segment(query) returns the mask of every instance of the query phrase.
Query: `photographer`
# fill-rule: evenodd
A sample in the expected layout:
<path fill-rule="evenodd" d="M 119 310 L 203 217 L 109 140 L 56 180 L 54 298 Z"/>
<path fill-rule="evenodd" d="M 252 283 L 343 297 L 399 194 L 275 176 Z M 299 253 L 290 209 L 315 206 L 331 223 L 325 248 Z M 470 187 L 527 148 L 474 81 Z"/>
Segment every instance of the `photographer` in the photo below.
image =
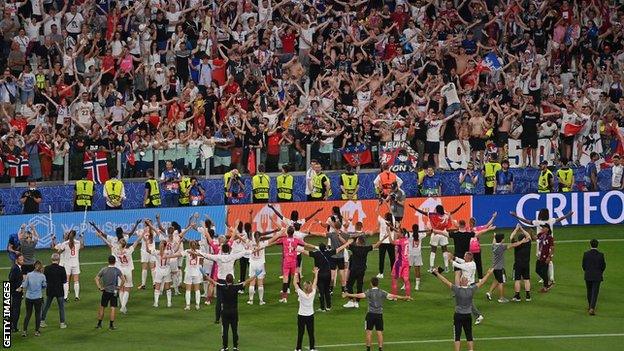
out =
<path fill-rule="evenodd" d="M 36 187 L 36 182 L 32 181 L 28 181 L 28 190 L 24 191 L 20 199 L 20 202 L 23 206 L 23 214 L 34 214 L 39 213 L 39 206 L 42 201 L 42 197 L 40 191 Z"/>
<path fill-rule="evenodd" d="M 405 192 L 399 187 L 397 182 L 392 183 L 391 191 L 386 199 L 390 208 L 390 211 L 397 222 L 401 222 L 404 216 L 404 208 L 406 196 Z"/>

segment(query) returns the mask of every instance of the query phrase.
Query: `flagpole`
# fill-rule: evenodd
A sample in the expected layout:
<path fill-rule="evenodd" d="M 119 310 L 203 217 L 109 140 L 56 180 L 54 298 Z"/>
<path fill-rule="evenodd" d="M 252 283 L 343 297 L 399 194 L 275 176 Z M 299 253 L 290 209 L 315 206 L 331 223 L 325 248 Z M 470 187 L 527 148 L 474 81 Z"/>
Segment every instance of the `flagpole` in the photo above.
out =
<path fill-rule="evenodd" d="M 49 211 L 49 223 L 50 221 L 49 231 L 48 235 L 54 240 L 56 239 L 54 232 L 54 226 L 53 222 L 52 215 L 51 205 L 48 205 Z"/>
<path fill-rule="evenodd" d="M 87 210 L 87 206 L 84 206 L 84 211 L 83 220 L 81 226 L 81 232 L 79 236 L 82 237 L 84 233 L 86 230 L 86 224 Z"/>

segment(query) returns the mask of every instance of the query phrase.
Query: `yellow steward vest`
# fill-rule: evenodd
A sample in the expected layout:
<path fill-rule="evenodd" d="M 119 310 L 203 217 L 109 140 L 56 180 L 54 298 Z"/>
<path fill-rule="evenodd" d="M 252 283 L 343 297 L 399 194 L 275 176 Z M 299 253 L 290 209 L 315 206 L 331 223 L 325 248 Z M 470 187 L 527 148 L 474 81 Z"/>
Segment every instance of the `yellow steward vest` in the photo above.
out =
<path fill-rule="evenodd" d="M 497 171 L 502 169 L 502 167 L 500 163 L 496 162 L 486 162 L 484 166 L 484 170 L 485 186 L 489 187 L 493 187 L 495 183 L 495 179 Z"/>
<path fill-rule="evenodd" d="M 264 174 L 256 174 L 252 179 L 252 183 L 253 199 L 264 200 L 269 198 L 269 190 L 270 180 L 268 176 Z"/>
<path fill-rule="evenodd" d="M 572 187 L 574 179 L 573 170 L 569 168 L 567 169 L 561 169 L 557 170 L 557 174 L 559 185 L 559 190 L 564 192 L 568 192 L 572 190 Z"/>
<path fill-rule="evenodd" d="M 180 190 L 179 203 L 183 205 L 186 205 L 190 203 L 190 195 L 191 181 L 190 177 L 184 176 L 183 176 L 179 184 L 180 186 Z"/>
<path fill-rule="evenodd" d="M 81 206 L 92 206 L 92 200 L 94 192 L 94 182 L 90 180 L 78 180 L 75 185 L 76 197 L 76 205 Z"/>
<path fill-rule="evenodd" d="M 358 174 L 351 174 L 343 173 L 341 175 L 342 185 L 344 189 L 344 193 L 342 195 L 342 199 L 351 199 L 351 198 L 357 199 L 357 195 L 356 190 L 358 183 Z M 355 195 L 353 198 L 351 195 Z"/>
<path fill-rule="evenodd" d="M 546 172 L 540 172 L 540 174 L 538 180 L 538 192 L 542 193 L 549 192 L 551 191 L 548 180 L 549 175 L 552 176 L 552 172 L 550 170 L 546 170 Z"/>
<path fill-rule="evenodd" d="M 111 203 L 114 204 L 121 205 L 121 196 L 123 187 L 123 183 L 118 179 L 110 179 L 105 182 L 104 187 Z"/>
<path fill-rule="evenodd" d="M 314 176 L 312 183 L 313 183 L 313 188 L 312 192 L 311 197 L 315 199 L 321 199 L 324 197 L 325 193 L 325 189 L 324 184 L 326 180 L 329 181 L 329 179 L 326 175 L 322 173 L 319 173 Z M 328 196 L 332 195 L 331 187 L 330 186 Z"/>
<path fill-rule="evenodd" d="M 292 200 L 293 196 L 292 191 L 293 190 L 294 178 L 291 174 L 279 174 L 276 179 L 277 185 L 277 198 L 283 200 Z"/>
<path fill-rule="evenodd" d="M 158 181 L 154 179 L 149 179 L 145 182 L 149 187 L 149 193 L 148 197 L 146 201 L 146 204 L 150 204 L 154 206 L 160 206 L 161 204 L 160 192 L 159 187 Z"/>

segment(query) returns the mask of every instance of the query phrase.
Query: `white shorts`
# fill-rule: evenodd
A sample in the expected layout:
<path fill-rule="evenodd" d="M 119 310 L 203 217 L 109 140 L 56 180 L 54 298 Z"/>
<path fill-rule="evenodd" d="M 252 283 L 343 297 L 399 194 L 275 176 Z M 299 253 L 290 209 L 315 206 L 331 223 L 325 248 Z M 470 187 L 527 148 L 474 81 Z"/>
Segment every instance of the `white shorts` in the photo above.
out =
<path fill-rule="evenodd" d="M 120 269 L 123 275 L 124 275 L 125 281 L 124 287 L 128 288 L 132 288 L 133 287 L 132 270 L 130 269 Z"/>
<path fill-rule="evenodd" d="M 440 234 L 433 234 L 431 237 L 430 241 L 430 245 L 433 246 L 446 246 L 449 244 L 448 237 L 445 236 Z"/>
<path fill-rule="evenodd" d="M 262 263 L 257 263 L 251 262 L 250 264 L 248 277 L 252 278 L 256 278 L 263 279 L 266 275 L 265 265 Z"/>
<path fill-rule="evenodd" d="M 199 273 L 195 272 L 190 274 L 187 272 L 185 275 L 184 280 L 184 284 L 199 284 L 203 282 L 203 276 Z"/>
<path fill-rule="evenodd" d="M 73 264 L 69 265 L 65 265 L 64 267 L 67 275 L 76 275 L 80 274 L 80 268 L 79 264 Z"/>
<path fill-rule="evenodd" d="M 156 258 L 147 252 L 142 250 L 140 252 L 141 257 L 140 258 L 140 262 L 143 263 L 154 263 L 156 262 Z"/>
<path fill-rule="evenodd" d="M 409 258 L 409 263 L 410 267 L 422 266 L 423 264 L 422 259 L 422 255 L 410 255 Z"/>
<path fill-rule="evenodd" d="M 171 272 L 169 268 L 168 267 L 166 268 L 158 268 L 155 270 L 154 283 L 159 283 L 157 284 L 166 283 L 171 283 L 172 281 Z"/>

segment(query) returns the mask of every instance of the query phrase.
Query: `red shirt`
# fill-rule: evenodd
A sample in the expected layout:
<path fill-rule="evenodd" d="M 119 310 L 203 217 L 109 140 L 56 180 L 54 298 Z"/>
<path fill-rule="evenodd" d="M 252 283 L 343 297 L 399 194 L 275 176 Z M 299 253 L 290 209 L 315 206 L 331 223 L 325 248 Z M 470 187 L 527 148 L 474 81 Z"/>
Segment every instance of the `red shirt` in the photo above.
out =
<path fill-rule="evenodd" d="M 387 60 L 392 60 L 397 54 L 397 44 L 395 43 L 389 43 L 387 44 L 386 44 L 384 52 L 384 59 Z"/>
<path fill-rule="evenodd" d="M 538 236 L 539 257 L 539 261 L 545 262 L 550 259 L 551 250 L 554 246 L 554 238 L 552 235 L 543 233 Z"/>
<path fill-rule="evenodd" d="M 10 121 L 10 125 L 18 129 L 19 133 L 23 135 L 27 127 L 27 122 L 25 118 L 14 118 Z"/>
<path fill-rule="evenodd" d="M 228 94 L 233 94 L 237 93 L 239 89 L 239 84 L 234 81 L 233 81 L 225 87 L 225 92 Z"/>
<path fill-rule="evenodd" d="M 280 147 L 279 142 L 281 138 L 282 134 L 277 132 L 275 132 L 275 133 L 269 136 L 268 135 L 267 144 L 267 154 L 270 155 L 279 155 L 280 151 Z"/>
<path fill-rule="evenodd" d="M 213 63 L 214 68 L 212 72 L 212 79 L 216 81 L 219 85 L 223 85 L 226 81 L 225 76 L 226 67 L 225 64 L 225 60 L 218 58 L 212 59 Z"/>
<path fill-rule="evenodd" d="M 283 53 L 294 53 L 295 51 L 295 45 L 296 35 L 293 33 L 289 35 L 284 35 L 280 38 L 282 42 L 282 49 Z"/>
<path fill-rule="evenodd" d="M 398 24 L 397 25 L 396 29 L 401 33 L 404 29 L 406 24 L 409 17 L 407 13 L 403 12 L 395 12 L 391 14 L 391 19 L 394 23 Z"/>
<path fill-rule="evenodd" d="M 102 71 L 107 71 L 105 70 L 111 69 L 113 69 L 106 73 L 108 73 L 114 76 L 115 74 L 115 60 L 113 56 L 111 55 L 106 55 L 102 57 Z"/>

